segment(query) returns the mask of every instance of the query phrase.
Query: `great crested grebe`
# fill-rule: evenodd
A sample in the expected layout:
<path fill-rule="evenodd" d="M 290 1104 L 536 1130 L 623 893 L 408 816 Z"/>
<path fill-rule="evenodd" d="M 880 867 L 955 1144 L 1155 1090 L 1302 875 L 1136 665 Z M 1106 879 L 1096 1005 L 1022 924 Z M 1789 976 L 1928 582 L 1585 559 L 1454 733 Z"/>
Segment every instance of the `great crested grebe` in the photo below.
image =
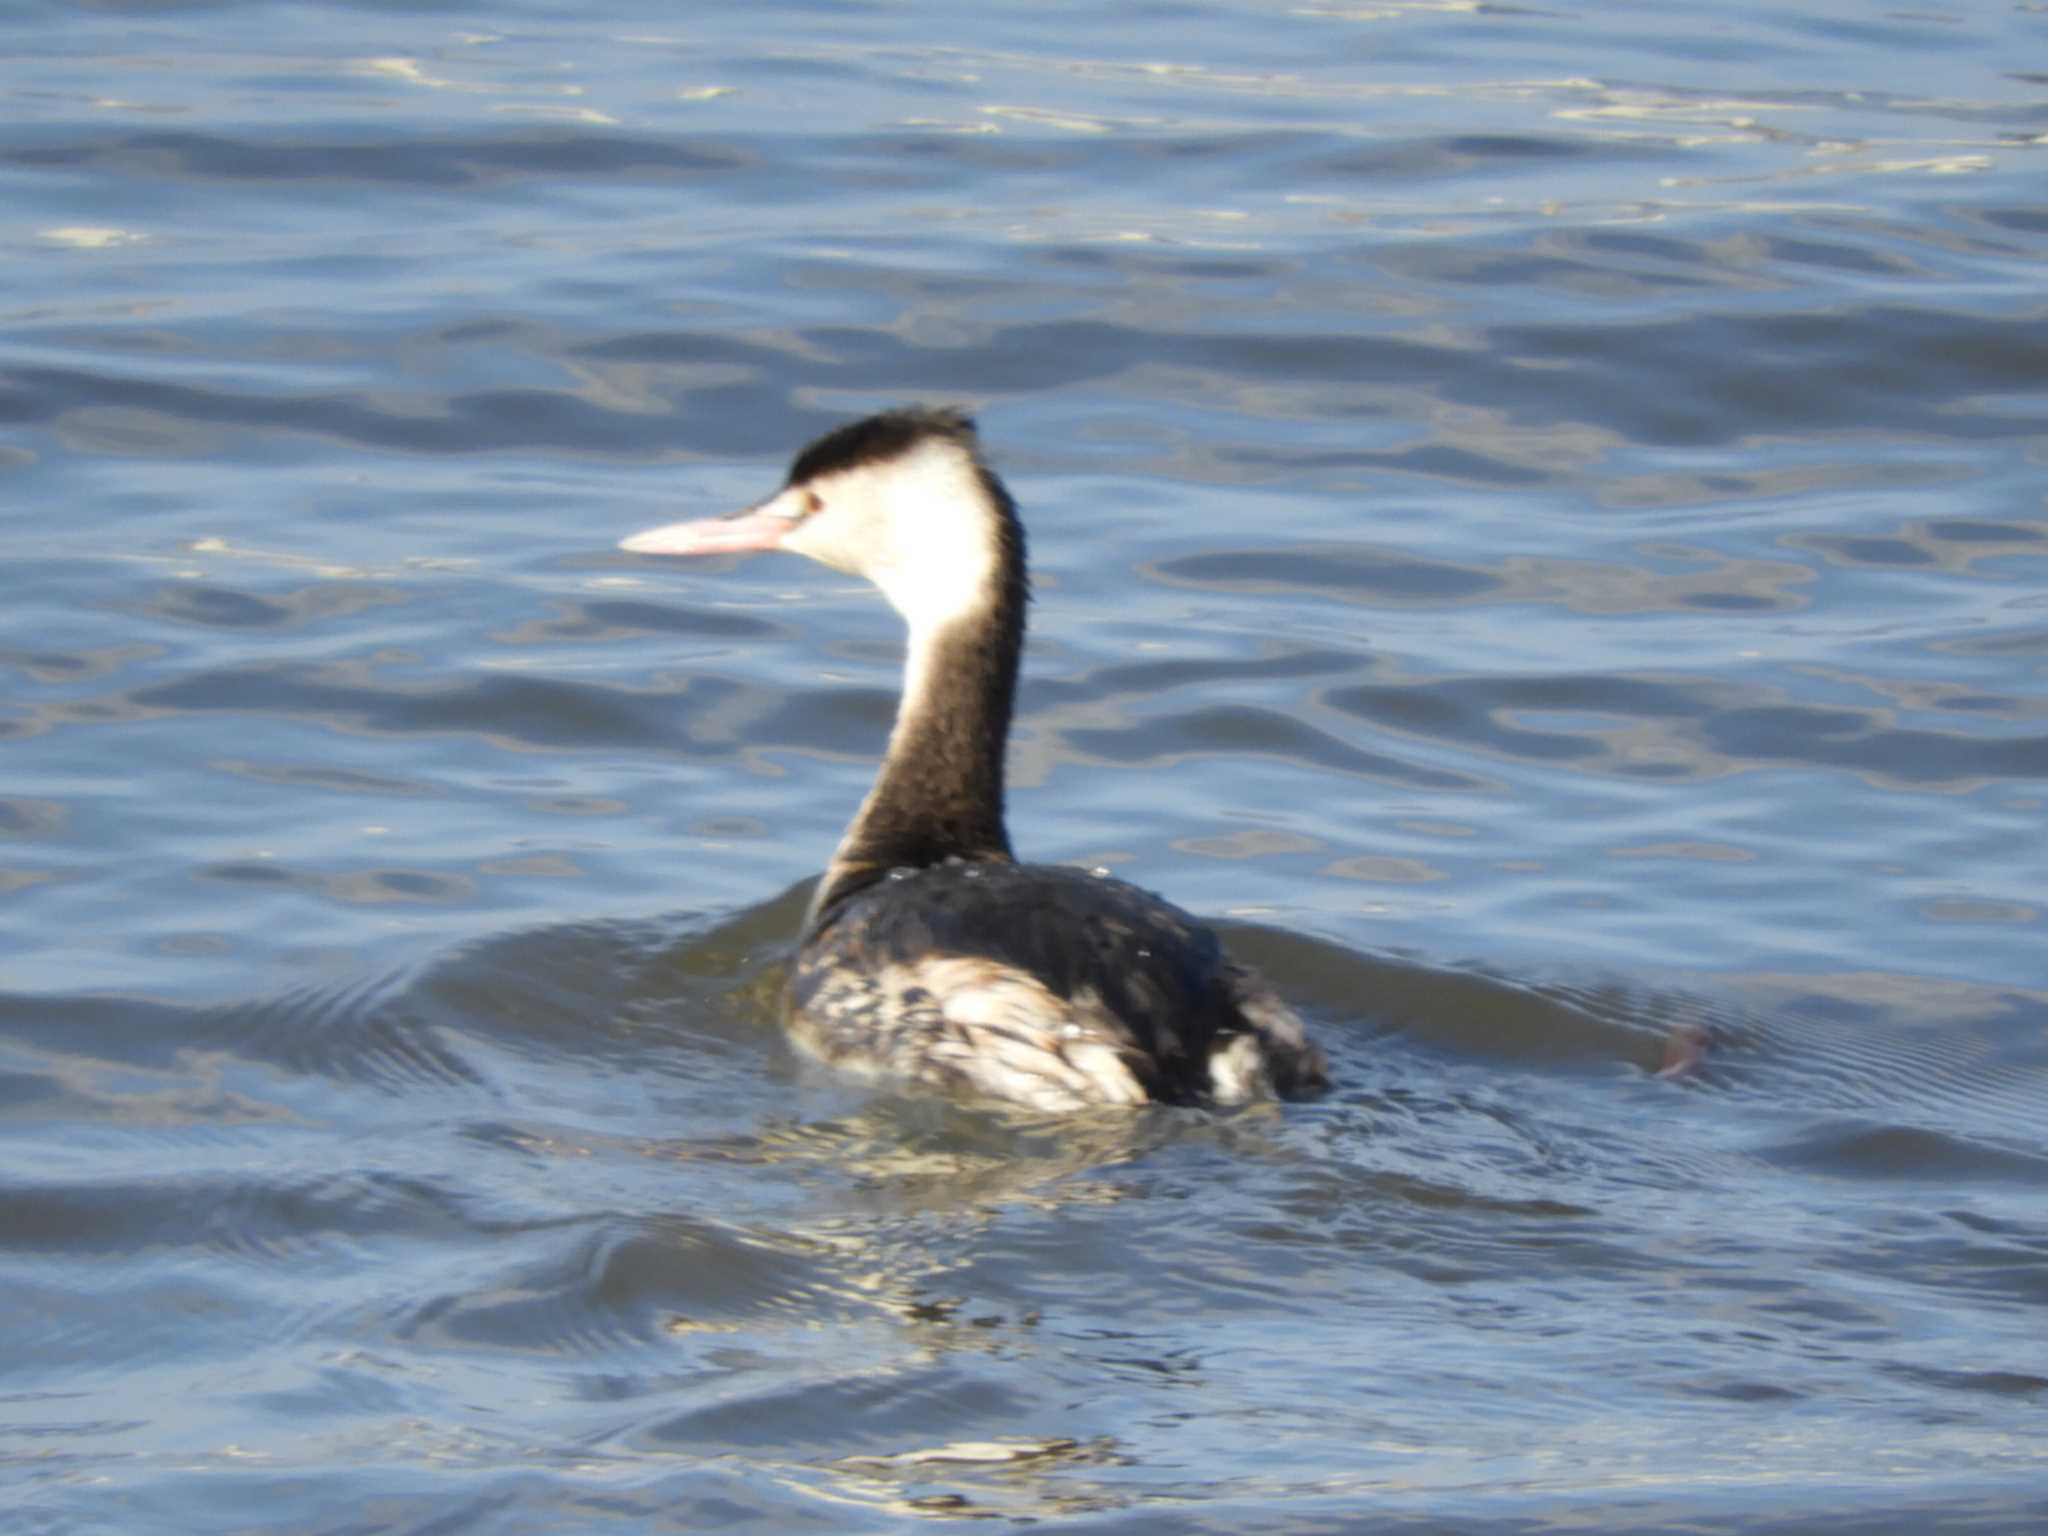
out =
<path fill-rule="evenodd" d="M 815 889 L 786 996 L 789 1029 L 797 1044 L 825 1062 L 866 1075 L 988 1095 L 1048 1111 L 1146 1103 L 1227 1103 L 1324 1087 L 1326 1063 L 1297 1016 L 1257 974 L 1231 961 L 1208 926 L 1138 886 L 1075 867 L 1015 862 L 1004 820 L 1004 764 L 1028 603 L 1025 540 L 1011 495 L 981 459 L 973 421 L 955 409 L 897 409 L 840 427 L 799 452 L 780 491 L 732 517 L 659 526 L 621 541 L 625 550 L 674 556 L 784 549 L 874 582 L 908 623 L 908 645 L 899 707 L 880 772 Z"/>

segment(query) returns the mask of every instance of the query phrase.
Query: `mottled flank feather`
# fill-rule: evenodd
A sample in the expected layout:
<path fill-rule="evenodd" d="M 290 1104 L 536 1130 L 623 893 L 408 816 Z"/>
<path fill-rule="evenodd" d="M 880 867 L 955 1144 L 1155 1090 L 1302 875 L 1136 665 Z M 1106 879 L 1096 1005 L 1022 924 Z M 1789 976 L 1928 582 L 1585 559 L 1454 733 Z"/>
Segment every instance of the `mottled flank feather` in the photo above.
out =
<path fill-rule="evenodd" d="M 1046 1111 L 1147 1102 L 1228 1103 L 1312 1090 L 1324 1084 L 1324 1063 L 1296 1015 L 1254 974 L 1228 960 L 1210 929 L 1138 886 L 1067 867 L 985 862 L 947 864 L 877 881 L 823 913 L 801 950 L 788 993 L 791 1033 L 800 1046 L 827 1063 L 867 1075 L 1004 1098 Z"/>
<path fill-rule="evenodd" d="M 994 1096 L 1048 1112 L 1144 1103 L 1148 1097 L 1132 1067 L 1130 1039 L 1092 993 L 1063 1000 L 1034 979 L 985 957 L 937 956 L 868 970 L 845 966 L 816 967 L 816 951 L 806 955 L 814 971 L 803 1008 L 791 1016 L 792 1039 L 826 1063 L 871 1077 L 897 1077 L 929 1087 Z"/>
<path fill-rule="evenodd" d="M 1219 1077 L 1215 1091 L 1217 1100 L 1227 1102 L 1275 1094 L 1292 1098 L 1322 1091 L 1328 1087 L 1327 1064 L 1322 1052 L 1308 1038 L 1304 1022 L 1260 974 L 1245 966 L 1228 963 L 1225 976 L 1237 1012 L 1256 1046 L 1251 1067 L 1257 1075 L 1240 1094 L 1227 1091 Z M 1219 1070 L 1218 1058 L 1211 1058 L 1212 1078 Z"/>

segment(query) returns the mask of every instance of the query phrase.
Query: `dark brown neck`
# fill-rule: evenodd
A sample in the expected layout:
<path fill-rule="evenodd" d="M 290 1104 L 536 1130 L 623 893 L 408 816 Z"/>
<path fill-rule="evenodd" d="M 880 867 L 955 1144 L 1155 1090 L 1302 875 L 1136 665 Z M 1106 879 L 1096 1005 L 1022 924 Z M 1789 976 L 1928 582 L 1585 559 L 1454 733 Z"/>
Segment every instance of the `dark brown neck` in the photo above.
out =
<path fill-rule="evenodd" d="M 1007 861 L 1012 857 L 1004 816 L 1005 757 L 1024 632 L 1026 599 L 1021 546 L 1007 551 L 985 605 L 928 634 L 912 631 L 897 719 L 878 778 L 823 877 L 810 909 L 813 922 L 849 896 L 898 868 L 923 868 L 953 859 Z"/>

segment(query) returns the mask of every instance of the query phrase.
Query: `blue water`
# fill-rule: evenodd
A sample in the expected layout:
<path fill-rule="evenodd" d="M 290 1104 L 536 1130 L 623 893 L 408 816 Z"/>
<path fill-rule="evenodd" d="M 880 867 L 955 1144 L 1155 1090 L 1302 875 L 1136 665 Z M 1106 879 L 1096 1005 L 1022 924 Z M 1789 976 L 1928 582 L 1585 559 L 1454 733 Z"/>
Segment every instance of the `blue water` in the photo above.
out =
<path fill-rule="evenodd" d="M 0 1530 L 889 1532 L 973 1517 L 1105 1531 L 2034 1531 L 2048 1514 L 2048 854 L 2047 20 L 2038 7 L 1302 5 L 1095 7 L 43 4 L 0 16 L 0 755 Z M 1216 920 L 1312 1019 L 1337 1087 L 1313 1105 L 1045 1120 L 859 1088 L 799 1065 L 780 1040 L 775 999 L 807 888 L 867 785 L 895 702 L 898 621 L 858 583 L 783 557 L 664 564 L 615 550 L 626 532 L 752 501 L 817 431 L 905 399 L 969 405 L 1030 526 L 1037 598 L 1012 762 L 1012 833 L 1027 856 L 1108 867 Z"/>

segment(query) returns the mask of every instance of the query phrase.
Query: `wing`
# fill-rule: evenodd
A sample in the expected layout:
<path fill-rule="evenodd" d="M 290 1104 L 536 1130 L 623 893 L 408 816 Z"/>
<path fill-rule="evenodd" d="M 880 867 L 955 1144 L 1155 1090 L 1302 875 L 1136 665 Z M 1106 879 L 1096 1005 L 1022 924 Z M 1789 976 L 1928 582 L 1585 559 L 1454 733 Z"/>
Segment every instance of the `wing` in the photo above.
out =
<path fill-rule="evenodd" d="M 799 1041 L 828 1062 L 916 1080 L 950 1081 L 1051 1109 L 1085 1103 L 1192 1102 L 1215 1095 L 1209 1059 L 1220 1043 L 1248 1028 L 1238 1014 L 1238 983 L 1211 929 L 1135 885 L 1068 867 L 987 863 L 941 865 L 871 885 L 825 913 L 803 944 L 790 984 L 790 1021 Z"/>

